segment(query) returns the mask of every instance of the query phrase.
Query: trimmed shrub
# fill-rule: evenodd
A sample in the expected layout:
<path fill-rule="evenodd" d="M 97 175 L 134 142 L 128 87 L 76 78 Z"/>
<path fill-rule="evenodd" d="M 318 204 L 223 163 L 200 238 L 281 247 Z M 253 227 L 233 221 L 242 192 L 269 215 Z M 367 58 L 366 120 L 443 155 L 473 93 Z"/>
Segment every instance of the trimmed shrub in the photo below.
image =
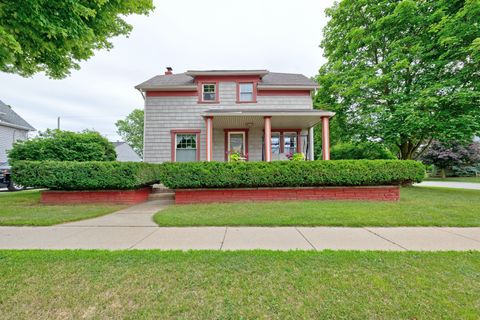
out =
<path fill-rule="evenodd" d="M 237 163 L 225 162 L 163 163 L 160 172 L 159 179 L 165 186 L 175 189 L 200 188 L 230 188 L 253 187 L 292 187 L 327 186 L 391 185 L 406 184 L 414 182 L 419 182 L 425 177 L 425 167 L 421 162 L 413 161 L 387 160 L 339 160 L 337 161 L 293 161 L 259 162 L 241 162 Z"/>
<path fill-rule="evenodd" d="M 12 174 L 15 178 L 15 182 L 29 187 L 48 188 L 54 190 L 84 190 L 135 189 L 155 183 L 158 179 L 159 171 L 159 165 L 135 162 L 102 162 L 98 161 L 86 162 L 56 161 L 46 161 L 42 162 L 26 161 L 15 161 L 12 167 Z"/>
<path fill-rule="evenodd" d="M 373 142 L 361 142 L 359 143 L 341 143 L 334 145 L 331 149 L 331 159 L 334 160 L 357 159 L 368 159 L 372 160 L 379 159 L 396 159 L 392 152 L 383 145 L 379 143 Z"/>

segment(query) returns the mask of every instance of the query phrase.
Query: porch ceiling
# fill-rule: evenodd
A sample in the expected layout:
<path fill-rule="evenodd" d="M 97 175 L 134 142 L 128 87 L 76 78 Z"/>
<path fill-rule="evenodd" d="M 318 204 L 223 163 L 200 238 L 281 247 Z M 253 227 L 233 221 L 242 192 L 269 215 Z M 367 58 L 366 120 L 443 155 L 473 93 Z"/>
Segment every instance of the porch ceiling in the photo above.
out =
<path fill-rule="evenodd" d="M 247 110 L 243 109 L 233 110 L 232 109 L 228 110 L 223 109 L 221 110 L 207 110 L 203 115 L 203 117 L 213 117 L 213 128 L 218 128 L 222 129 L 227 128 L 263 128 L 264 124 L 264 116 L 271 116 L 271 124 L 273 129 L 306 129 L 315 125 L 321 121 L 321 117 L 332 117 L 335 113 L 327 111 L 307 109 L 303 110 L 302 109 L 282 110 Z"/>

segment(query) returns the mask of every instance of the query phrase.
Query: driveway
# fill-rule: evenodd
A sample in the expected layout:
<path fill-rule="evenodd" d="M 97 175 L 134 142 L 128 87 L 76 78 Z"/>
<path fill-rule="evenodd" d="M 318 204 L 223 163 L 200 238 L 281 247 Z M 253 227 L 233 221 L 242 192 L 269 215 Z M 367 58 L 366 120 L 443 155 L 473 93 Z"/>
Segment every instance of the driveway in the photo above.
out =
<path fill-rule="evenodd" d="M 480 183 L 474 183 L 456 182 L 452 182 L 432 181 L 425 181 L 414 185 L 416 186 L 433 187 L 439 187 L 454 188 L 463 189 L 480 190 Z"/>

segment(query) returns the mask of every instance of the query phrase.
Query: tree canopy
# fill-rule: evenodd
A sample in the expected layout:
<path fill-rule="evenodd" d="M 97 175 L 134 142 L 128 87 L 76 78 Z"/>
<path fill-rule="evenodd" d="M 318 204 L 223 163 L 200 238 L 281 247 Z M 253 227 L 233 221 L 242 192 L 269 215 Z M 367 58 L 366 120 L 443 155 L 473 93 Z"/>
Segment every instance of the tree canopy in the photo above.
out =
<path fill-rule="evenodd" d="M 135 109 L 123 120 L 118 120 L 115 124 L 117 128 L 117 132 L 134 150 L 139 156 L 143 156 L 144 127 L 144 110 L 140 109 Z"/>
<path fill-rule="evenodd" d="M 116 154 L 114 146 L 104 137 L 99 132 L 86 130 L 79 133 L 69 131 L 55 130 L 47 130 L 46 132 L 40 133 L 38 137 L 29 140 L 16 142 L 13 147 L 8 153 L 10 162 L 14 162 L 18 160 L 43 161 L 47 160 L 58 161 L 112 161 L 116 160 Z"/>
<path fill-rule="evenodd" d="M 128 35 L 133 28 L 122 17 L 133 14 L 148 14 L 153 8 L 152 0 L 74 0 L 62 1 L 40 0 L 1 0 L 0 5 L 0 71 L 20 74 L 27 77 L 43 70 L 50 78 L 63 78 L 68 75 L 71 69 L 79 69 L 79 62 L 93 56 L 95 50 L 104 49 L 111 49 L 113 46 L 109 39 L 116 36 Z"/>
<path fill-rule="evenodd" d="M 352 140 L 364 141 L 373 140 L 392 146 L 402 160 L 416 158 L 434 140 L 468 142 L 480 129 L 480 0 L 427 0 L 423 1 L 405 0 L 343 0 L 326 11 L 330 19 L 324 30 L 324 39 L 321 44 L 328 62 L 321 67 L 317 77 L 320 87 L 315 98 L 315 107 L 337 111 L 334 122 L 341 132 Z"/>

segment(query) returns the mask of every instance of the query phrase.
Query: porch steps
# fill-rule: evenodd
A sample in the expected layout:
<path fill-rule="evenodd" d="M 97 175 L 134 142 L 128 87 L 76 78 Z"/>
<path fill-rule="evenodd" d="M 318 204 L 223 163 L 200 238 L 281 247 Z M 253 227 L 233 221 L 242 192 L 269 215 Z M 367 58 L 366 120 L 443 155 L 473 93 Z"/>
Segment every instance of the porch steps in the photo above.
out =
<path fill-rule="evenodd" d="M 174 204 L 175 202 L 175 192 L 172 190 L 166 187 L 161 184 L 157 184 L 159 185 L 154 185 L 148 199 L 151 200 L 160 200 L 163 202 L 161 203 L 170 204 Z"/>

